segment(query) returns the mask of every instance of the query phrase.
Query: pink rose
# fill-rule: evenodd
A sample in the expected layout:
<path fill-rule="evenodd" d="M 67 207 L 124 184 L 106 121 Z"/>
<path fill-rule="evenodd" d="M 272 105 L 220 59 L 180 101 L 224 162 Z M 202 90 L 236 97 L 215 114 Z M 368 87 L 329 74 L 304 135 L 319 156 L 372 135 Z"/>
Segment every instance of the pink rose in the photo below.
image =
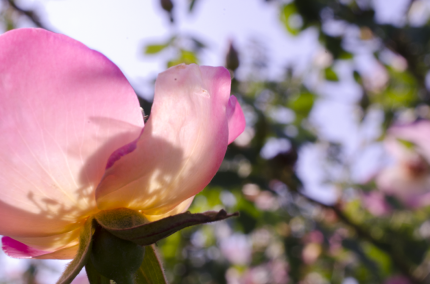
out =
<path fill-rule="evenodd" d="M 144 128 L 143 116 L 135 93 L 120 70 L 103 55 L 66 36 L 39 29 L 19 29 L 0 35 L 0 234 L 7 236 L 3 238 L 3 248 L 9 256 L 18 257 L 72 259 L 77 251 L 79 234 L 86 219 L 101 210 L 124 207 L 137 210 L 146 218 L 152 221 L 187 210 L 194 196 L 206 186 L 215 174 L 224 156 L 227 146 L 243 131 L 245 124 L 243 113 L 235 97 L 230 95 L 230 74 L 225 68 L 190 65 L 175 66 L 160 74 L 155 85 L 155 95 L 151 115 Z"/>
<path fill-rule="evenodd" d="M 377 191 L 370 191 L 372 192 L 364 193 L 363 196 L 363 203 L 365 207 L 369 210 L 369 212 L 376 216 L 385 216 L 391 213 L 392 209 L 385 199 L 385 195 L 381 192 Z"/>

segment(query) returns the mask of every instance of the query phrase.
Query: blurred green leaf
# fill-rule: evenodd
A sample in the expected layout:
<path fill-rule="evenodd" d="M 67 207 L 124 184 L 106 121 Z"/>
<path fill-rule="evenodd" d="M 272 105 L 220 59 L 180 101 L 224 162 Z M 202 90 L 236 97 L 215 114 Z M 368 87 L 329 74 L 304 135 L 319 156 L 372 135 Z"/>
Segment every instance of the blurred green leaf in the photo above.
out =
<path fill-rule="evenodd" d="M 363 249 L 366 254 L 369 258 L 371 260 L 378 264 L 379 269 L 380 267 L 380 272 L 382 272 L 383 276 L 385 276 L 389 275 L 392 268 L 391 261 L 390 257 L 385 253 L 376 247 L 372 245 L 368 244 L 363 244 Z"/>
<path fill-rule="evenodd" d="M 373 103 L 380 103 L 386 108 L 394 110 L 398 108 L 402 108 L 414 105 L 418 99 L 417 92 L 418 94 L 418 86 L 417 81 L 410 73 L 406 72 L 400 72 L 387 68 L 390 78 L 387 87 L 382 92 L 370 97 Z"/>
<path fill-rule="evenodd" d="M 304 91 L 306 92 L 301 92 L 300 94 L 293 96 L 288 100 L 287 107 L 288 107 L 293 110 L 296 114 L 296 121 L 301 120 L 308 116 L 308 115 L 312 108 L 315 100 L 315 95 L 309 92 Z"/>
<path fill-rule="evenodd" d="M 339 79 L 335 71 L 330 67 L 329 67 L 324 70 L 325 79 L 329 81 L 335 82 L 339 81 Z"/>
<path fill-rule="evenodd" d="M 182 232 L 184 231 L 179 231 L 164 239 L 159 242 L 163 244 L 159 247 L 161 251 L 164 258 L 167 259 L 175 259 L 178 253 L 177 248 L 181 245 L 182 237 Z M 156 244 L 159 245 L 159 243 Z"/>
<path fill-rule="evenodd" d="M 156 54 L 160 52 L 165 49 L 165 48 L 169 46 L 169 44 L 156 44 L 152 45 L 147 45 L 145 49 L 145 54 Z"/>
<path fill-rule="evenodd" d="M 180 52 L 179 57 L 168 62 L 168 67 L 170 67 L 184 63 L 185 64 L 191 64 L 193 63 L 198 64 L 198 59 L 196 53 L 192 51 L 181 49 Z"/>
<path fill-rule="evenodd" d="M 284 25 L 288 32 L 293 35 L 297 35 L 299 32 L 299 30 L 291 25 L 291 18 L 293 15 L 297 15 L 297 11 L 296 7 L 294 3 L 290 3 L 288 4 L 283 6 L 282 8 L 280 17 L 281 21 Z"/>
<path fill-rule="evenodd" d="M 198 63 L 198 59 L 195 53 L 196 52 L 185 50 L 181 50 L 181 58 L 186 64 L 195 63 L 197 64 Z"/>
<path fill-rule="evenodd" d="M 339 59 L 344 60 L 350 60 L 354 58 L 354 55 L 352 53 L 344 51 L 344 52 L 341 53 L 339 57 Z"/>
<path fill-rule="evenodd" d="M 345 239 L 343 240 L 342 241 L 342 246 L 347 249 L 353 251 L 360 259 L 363 264 L 372 272 L 374 276 L 379 278 L 379 268 L 377 263 L 376 263 L 367 256 L 360 245 L 356 240 L 352 239 Z"/>
<path fill-rule="evenodd" d="M 412 149 L 411 150 L 415 149 L 416 145 L 414 143 L 403 139 L 397 138 L 396 140 L 408 149 Z"/>

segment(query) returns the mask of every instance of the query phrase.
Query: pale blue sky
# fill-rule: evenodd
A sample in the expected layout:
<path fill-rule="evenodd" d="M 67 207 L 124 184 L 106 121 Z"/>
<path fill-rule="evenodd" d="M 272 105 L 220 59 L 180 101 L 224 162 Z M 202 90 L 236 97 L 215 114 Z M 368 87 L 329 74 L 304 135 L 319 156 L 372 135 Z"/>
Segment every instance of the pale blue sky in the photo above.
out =
<path fill-rule="evenodd" d="M 21 0 L 23 6 L 37 10 L 54 30 L 58 31 L 82 42 L 88 46 L 103 53 L 121 68 L 135 88 L 139 90 L 149 86 L 144 83 L 154 77 L 165 68 L 160 57 L 144 56 L 142 51 L 145 44 L 163 42 L 176 32 L 195 35 L 210 47 L 203 55 L 201 64 L 210 65 L 223 65 L 229 39 L 233 39 L 240 51 L 247 52 L 247 47 L 251 39 L 258 39 L 268 49 L 269 61 L 272 66 L 267 75 L 271 77 L 277 77 L 281 75 L 287 62 L 292 62 L 304 67 L 312 57 L 315 47 L 315 37 L 311 31 L 293 39 L 281 25 L 279 19 L 279 9 L 276 3 L 268 4 L 261 0 L 243 1 L 220 0 L 212 1 L 198 1 L 195 13 L 189 14 L 187 9 L 188 1 L 176 1 L 174 10 L 178 25 L 172 27 L 158 0 L 145 1 L 137 0 L 126 0 L 120 2 L 116 0 Z M 145 93 L 149 93 L 149 89 L 143 89 Z"/>

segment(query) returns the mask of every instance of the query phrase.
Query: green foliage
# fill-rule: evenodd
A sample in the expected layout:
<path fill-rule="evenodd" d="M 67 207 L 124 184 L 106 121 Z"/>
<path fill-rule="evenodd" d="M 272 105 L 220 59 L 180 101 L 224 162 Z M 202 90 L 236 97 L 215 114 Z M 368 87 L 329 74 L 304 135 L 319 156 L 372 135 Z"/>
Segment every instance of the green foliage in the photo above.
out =
<path fill-rule="evenodd" d="M 344 51 L 339 55 L 339 59 L 344 60 L 350 60 L 354 58 L 354 55 L 353 54 L 349 52 Z"/>
<path fill-rule="evenodd" d="M 417 97 L 417 88 L 415 79 L 407 73 L 394 72 L 390 72 L 391 78 L 389 83 L 389 87 L 387 89 L 385 93 L 387 104 L 393 107 L 402 107 L 406 106 L 411 105 L 416 101 Z"/>
<path fill-rule="evenodd" d="M 170 45 L 166 44 L 154 44 L 152 45 L 147 45 L 145 48 L 145 54 L 156 54 L 162 51 L 167 47 Z"/>
<path fill-rule="evenodd" d="M 184 63 L 185 64 L 189 64 L 193 63 L 198 64 L 198 60 L 197 56 L 194 51 L 185 50 L 181 49 L 177 58 L 172 60 L 168 62 L 167 66 L 170 67 L 180 64 Z"/>
<path fill-rule="evenodd" d="M 299 94 L 291 96 L 289 100 L 288 101 L 287 106 L 293 110 L 295 112 L 296 116 L 296 121 L 300 123 L 302 119 L 303 119 L 307 118 L 314 104 L 315 99 L 315 95 L 309 92 L 305 91 Z"/>

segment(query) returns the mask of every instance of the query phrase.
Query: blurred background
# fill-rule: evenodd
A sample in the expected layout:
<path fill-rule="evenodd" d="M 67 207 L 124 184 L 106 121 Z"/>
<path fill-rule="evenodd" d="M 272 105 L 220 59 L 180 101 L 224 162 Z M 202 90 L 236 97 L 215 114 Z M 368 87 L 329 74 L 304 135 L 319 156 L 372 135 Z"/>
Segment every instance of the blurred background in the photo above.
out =
<path fill-rule="evenodd" d="M 430 72 L 430 0 L 147 0 L 0 0 L 0 33 L 23 27 L 38 27 L 65 34 L 104 54 L 120 67 L 138 94 L 145 113 L 150 114 L 154 82 L 157 74 L 176 64 L 189 63 L 227 67 L 232 73 L 232 93 L 238 98 L 246 116 L 247 126 L 244 132 L 229 148 L 221 168 L 209 186 L 194 199 L 190 212 L 200 212 L 225 208 L 230 212 L 239 211 L 240 217 L 212 224 L 185 229 L 157 243 L 170 283 L 239 284 L 347 284 L 368 283 L 401 284 L 430 283 L 430 206 Z M 55 283 L 68 261 L 13 260 L 0 253 L 0 283 Z M 84 275 L 74 283 L 87 283 Z"/>

